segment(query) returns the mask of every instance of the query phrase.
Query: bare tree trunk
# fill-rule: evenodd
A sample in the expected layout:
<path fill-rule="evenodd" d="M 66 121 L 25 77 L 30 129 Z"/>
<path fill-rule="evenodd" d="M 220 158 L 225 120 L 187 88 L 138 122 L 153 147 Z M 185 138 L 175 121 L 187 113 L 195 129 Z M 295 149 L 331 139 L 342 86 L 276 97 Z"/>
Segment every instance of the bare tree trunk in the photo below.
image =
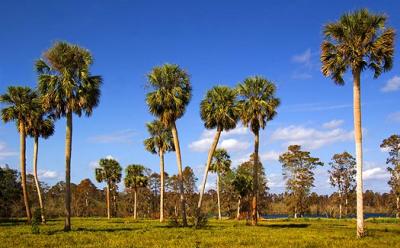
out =
<path fill-rule="evenodd" d="M 354 121 L 355 143 L 356 156 L 357 178 L 357 186 L 356 190 L 357 198 L 357 237 L 364 237 L 364 227 L 363 204 L 363 190 L 362 167 L 363 163 L 362 140 L 362 134 L 361 111 L 360 88 L 360 71 L 361 70 L 357 69 L 353 71 L 354 82 L 353 87 L 353 99 Z"/>
<path fill-rule="evenodd" d="M 297 219 L 297 207 L 295 207 L 295 209 L 294 218 Z"/>
<path fill-rule="evenodd" d="M 110 191 L 110 182 L 107 182 L 106 196 L 107 210 L 107 218 L 110 219 L 111 217 L 111 206 Z"/>
<path fill-rule="evenodd" d="M 134 218 L 136 221 L 137 217 L 137 189 L 134 189 Z"/>
<path fill-rule="evenodd" d="M 258 221 L 257 215 L 257 211 L 258 189 L 258 160 L 259 140 L 259 133 L 258 129 L 255 135 L 254 152 L 254 156 L 253 175 L 253 187 L 252 206 L 252 225 L 257 225 Z"/>
<path fill-rule="evenodd" d="M 342 217 L 342 195 L 339 191 L 339 219 L 343 218 Z"/>
<path fill-rule="evenodd" d="M 236 219 L 239 220 L 240 218 L 240 208 L 241 202 L 241 198 L 239 195 L 237 206 L 237 212 Z"/>
<path fill-rule="evenodd" d="M 162 150 L 160 152 L 160 185 L 161 183 L 160 188 L 160 222 L 163 222 L 164 220 L 164 154 Z"/>
<path fill-rule="evenodd" d="M 197 210 L 198 214 L 200 213 L 202 202 L 204 192 L 208 174 L 209 168 L 211 164 L 213 155 L 215 151 L 218 144 L 219 139 L 222 131 L 221 129 L 218 129 L 216 133 L 212 144 L 209 151 L 207 161 L 204 172 L 203 181 L 202 179 L 202 184 L 199 195 L 199 199 L 197 207 Z"/>
<path fill-rule="evenodd" d="M 28 223 L 30 223 L 32 217 L 30 207 L 29 198 L 27 190 L 26 179 L 26 130 L 24 125 L 21 120 L 19 123 L 20 141 L 20 157 L 21 177 L 21 181 L 24 201 L 27 218 Z"/>
<path fill-rule="evenodd" d="M 182 222 L 183 226 L 187 227 L 186 210 L 186 204 L 184 192 L 183 178 L 182 171 L 182 163 L 180 147 L 178 134 L 175 122 L 172 125 L 171 130 L 173 135 L 174 145 L 176 153 L 176 157 L 178 166 L 178 174 L 180 193 L 181 212 L 182 218 Z"/>
<path fill-rule="evenodd" d="M 42 222 L 44 225 L 46 221 L 45 218 L 44 213 L 44 209 L 41 192 L 39 181 L 37 173 L 37 165 L 38 155 L 38 151 L 39 143 L 37 135 L 35 138 L 34 136 L 34 144 L 33 163 L 33 168 L 34 178 L 38 196 L 40 209 L 41 211 L 41 216 Z"/>
<path fill-rule="evenodd" d="M 348 202 L 347 195 L 346 193 L 345 204 L 345 213 L 347 219 L 348 213 Z"/>
<path fill-rule="evenodd" d="M 67 114 L 66 136 L 65 157 L 66 155 L 66 176 L 65 174 L 66 179 L 65 184 L 66 182 L 65 199 L 65 213 L 66 215 L 65 220 L 64 231 L 70 231 L 71 229 L 71 190 L 70 185 L 71 173 L 70 168 L 71 170 L 71 164 L 72 142 L 72 113 L 70 110 Z"/>
<path fill-rule="evenodd" d="M 218 219 L 220 220 L 222 219 L 221 212 L 220 196 L 220 192 L 219 177 L 219 172 L 217 172 L 216 187 L 217 185 L 217 193 L 218 209 Z"/>
<path fill-rule="evenodd" d="M 397 209 L 395 210 L 397 210 L 396 214 L 396 218 L 399 218 L 400 216 L 400 199 L 398 195 L 396 198 L 396 205 Z"/>

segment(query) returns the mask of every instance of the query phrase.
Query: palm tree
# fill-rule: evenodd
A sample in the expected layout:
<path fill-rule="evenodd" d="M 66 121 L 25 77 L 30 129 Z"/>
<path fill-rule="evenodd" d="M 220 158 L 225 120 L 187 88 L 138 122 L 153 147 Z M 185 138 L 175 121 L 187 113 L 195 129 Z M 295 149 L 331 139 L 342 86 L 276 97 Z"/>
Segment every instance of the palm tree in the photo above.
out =
<path fill-rule="evenodd" d="M 106 182 L 107 186 L 106 198 L 107 204 L 107 216 L 109 220 L 111 217 L 111 208 L 110 189 L 115 186 L 115 184 L 119 183 L 121 180 L 121 175 L 122 169 L 119 163 L 115 159 L 109 158 L 104 158 L 99 160 L 99 167 L 95 169 L 95 175 L 97 182 Z"/>
<path fill-rule="evenodd" d="M 32 217 L 29 202 L 29 198 L 27 190 L 26 179 L 26 141 L 27 129 L 32 119 L 32 113 L 37 109 L 38 105 L 37 98 L 37 94 L 28 87 L 10 86 L 5 94 L 0 95 L 0 102 L 6 105 L 1 112 L 2 118 L 5 123 L 12 121 L 15 121 L 17 126 L 18 131 L 20 134 L 20 158 L 21 176 L 21 180 L 23 195 L 27 218 L 28 222 L 30 222 Z"/>
<path fill-rule="evenodd" d="M 343 15 L 337 22 L 327 24 L 324 28 L 325 39 L 322 43 L 321 48 L 321 52 L 322 72 L 324 76 L 331 77 L 336 84 L 340 85 L 344 85 L 343 75 L 348 69 L 351 70 L 353 78 L 353 105 L 357 174 L 357 236 L 360 237 L 364 236 L 363 197 L 362 164 L 362 138 L 360 88 L 361 82 L 360 77 L 362 71 L 368 68 L 374 71 L 374 78 L 379 77 L 382 72 L 388 71 L 392 68 L 394 51 L 394 41 L 395 33 L 394 29 L 385 27 L 386 20 L 386 16 L 382 15 L 375 15 L 364 9 L 363 9 Z"/>
<path fill-rule="evenodd" d="M 153 154 L 158 154 L 160 158 L 160 222 L 164 222 L 164 188 L 165 184 L 164 179 L 164 154 L 170 151 L 174 151 L 174 147 L 172 133 L 170 129 L 165 127 L 163 123 L 158 120 L 154 120 L 154 121 L 146 124 L 150 137 L 145 139 L 144 143 L 145 149 Z"/>
<path fill-rule="evenodd" d="M 148 75 L 148 86 L 153 90 L 146 95 L 146 100 L 150 113 L 159 118 L 166 128 L 170 128 L 172 132 L 178 168 L 178 173 L 180 193 L 181 212 L 182 218 L 183 226 L 187 226 L 186 211 L 186 207 L 182 174 L 182 164 L 181 153 L 177 128 L 176 123 L 177 120 L 182 117 L 191 98 L 191 90 L 192 90 L 188 74 L 177 65 L 169 64 L 165 64 L 154 68 Z"/>
<path fill-rule="evenodd" d="M 258 221 L 257 214 L 258 182 L 258 171 L 257 166 L 259 159 L 258 153 L 259 147 L 259 130 L 266 128 L 267 121 L 271 121 L 277 114 L 276 110 L 280 103 L 279 99 L 275 97 L 276 89 L 274 83 L 260 76 L 246 78 L 243 83 L 239 84 L 237 88 L 239 97 L 240 117 L 244 125 L 249 127 L 255 136 L 254 149 L 253 183 L 252 202 L 252 225 L 256 225 Z"/>
<path fill-rule="evenodd" d="M 41 192 L 37 171 L 38 150 L 39 148 L 39 137 L 46 139 L 54 134 L 54 122 L 49 118 L 45 118 L 45 114 L 44 109 L 40 107 L 35 111 L 33 115 L 32 120 L 28 128 L 27 132 L 30 136 L 34 138 L 33 162 L 33 170 L 34 178 L 38 196 L 39 203 L 41 214 L 42 223 L 46 223 L 44 212 L 44 207 Z"/>
<path fill-rule="evenodd" d="M 125 187 L 130 189 L 133 190 L 134 194 L 134 218 L 136 221 L 137 217 L 137 193 L 138 189 L 142 187 L 146 187 L 148 183 L 148 178 L 149 177 L 145 176 L 145 172 L 146 168 L 142 165 L 134 164 L 130 165 L 128 165 L 126 169 L 126 175 L 124 180 L 125 186 Z"/>
<path fill-rule="evenodd" d="M 211 172 L 216 173 L 217 177 L 216 178 L 217 198 L 218 204 L 218 219 L 221 220 L 222 218 L 221 214 L 220 195 L 220 175 L 225 173 L 229 171 L 232 162 L 229 155 L 225 149 L 216 149 L 213 155 L 212 164 L 211 162 L 210 170 Z"/>
<path fill-rule="evenodd" d="M 71 228 L 70 216 L 71 218 L 71 189 L 70 184 L 71 166 L 72 134 L 73 112 L 79 116 L 83 113 L 87 116 L 91 115 L 94 108 L 98 105 L 100 97 L 100 86 L 103 79 L 99 76 L 92 76 L 90 73 L 90 67 L 93 63 L 93 59 L 89 51 L 81 47 L 64 42 L 58 42 L 43 54 L 43 58 L 36 62 L 36 69 L 39 74 L 39 90 L 43 99 L 43 104 L 46 110 L 51 110 L 53 117 L 57 118 L 66 117 L 65 166 L 66 173 L 65 206 L 66 219 L 65 220 L 64 230 L 68 232 Z"/>
<path fill-rule="evenodd" d="M 207 179 L 208 172 L 212 161 L 213 155 L 216 149 L 222 131 L 227 131 L 232 129 L 236 127 L 236 124 L 239 118 L 239 110 L 237 106 L 236 97 L 236 92 L 228 87 L 224 86 L 217 86 L 209 90 L 200 105 L 201 118 L 204 122 L 204 126 L 208 129 L 212 129 L 216 128 L 216 131 L 214 139 L 209 150 L 207 161 L 205 168 L 200 194 L 197 209 L 198 213 L 200 213 L 205 186 Z"/>

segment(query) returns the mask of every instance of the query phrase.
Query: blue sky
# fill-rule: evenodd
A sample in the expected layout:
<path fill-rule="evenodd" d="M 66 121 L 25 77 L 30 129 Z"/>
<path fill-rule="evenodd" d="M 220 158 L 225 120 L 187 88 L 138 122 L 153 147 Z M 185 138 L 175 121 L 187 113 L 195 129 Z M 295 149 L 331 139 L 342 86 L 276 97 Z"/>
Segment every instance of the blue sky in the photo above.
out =
<path fill-rule="evenodd" d="M 217 84 L 234 86 L 248 76 L 263 75 L 277 84 L 279 97 L 282 103 L 277 116 L 261 133 L 260 154 L 273 192 L 280 192 L 284 190 L 280 164 L 277 160 L 278 154 L 286 150 L 288 144 L 298 143 L 325 162 L 325 166 L 316 171 L 315 192 L 328 194 L 332 190 L 327 181 L 328 163 L 333 154 L 346 150 L 354 154 L 353 136 L 352 99 L 351 75 L 345 75 L 346 86 L 336 86 L 329 78 L 325 78 L 320 74 L 319 47 L 322 40 L 322 28 L 325 23 L 336 20 L 345 12 L 364 7 L 376 12 L 388 14 L 388 25 L 400 31 L 399 1 L 340 1 L 335 4 L 325 4 L 320 1 L 212 1 L 1 1 L 0 18 L 0 92 L 4 92 L 9 85 L 27 85 L 35 88 L 37 77 L 33 68 L 34 61 L 57 40 L 64 40 L 78 44 L 91 50 L 95 60 L 91 73 L 102 75 L 104 79 L 101 102 L 91 118 L 74 118 L 72 162 L 72 181 L 76 183 L 88 177 L 94 181 L 94 168 L 99 158 L 111 156 L 117 159 L 123 167 L 132 163 L 140 163 L 158 172 L 159 167 L 158 157 L 145 152 L 142 142 L 148 136 L 144 124 L 153 119 L 145 106 L 146 74 L 155 66 L 166 62 L 178 64 L 190 73 L 193 87 L 193 97 L 183 118 L 177 122 L 181 142 L 183 163 L 192 166 L 200 181 L 212 132 L 205 130 L 199 115 L 199 104 L 208 89 Z M 379 149 L 379 145 L 384 138 L 400 130 L 400 58 L 396 52 L 393 69 L 374 81 L 370 72 L 362 74 L 362 85 L 365 188 L 383 192 L 388 190 L 385 160 L 387 154 Z M 64 158 L 65 118 L 56 122 L 56 134 L 40 143 L 39 164 L 41 179 L 52 184 L 64 178 Z M 220 145 L 229 150 L 235 166 L 252 152 L 253 135 L 240 125 L 236 130 L 223 135 Z M 8 164 L 13 168 L 19 168 L 18 156 L 19 140 L 15 125 L 0 123 L 0 164 Z M 171 174 L 176 173 L 175 154 L 166 155 L 166 171 Z M 28 138 L 27 159 L 28 172 L 32 167 L 32 140 Z M 215 183 L 212 175 L 209 181 L 210 188 Z M 399 47 L 396 41 L 396 51 Z"/>

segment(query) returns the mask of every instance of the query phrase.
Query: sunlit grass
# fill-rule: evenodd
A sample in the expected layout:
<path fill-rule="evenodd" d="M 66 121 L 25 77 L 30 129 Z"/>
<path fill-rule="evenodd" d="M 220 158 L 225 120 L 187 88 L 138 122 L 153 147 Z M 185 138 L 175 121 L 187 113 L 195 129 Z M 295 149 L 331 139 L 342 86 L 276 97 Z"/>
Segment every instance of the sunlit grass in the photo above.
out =
<path fill-rule="evenodd" d="M 165 222 L 161 224 L 155 220 L 141 220 L 136 222 L 128 218 L 118 218 L 109 220 L 102 218 L 73 218 L 73 230 L 67 234 L 63 232 L 63 219 L 50 220 L 46 226 L 40 226 L 40 234 L 36 235 L 31 233 L 31 227 L 20 222 L 6 223 L 0 223 L 0 247 L 104 247 L 108 248 L 115 247 L 279 247 L 338 247 L 342 248 L 349 247 L 399 247 L 400 241 L 400 221 L 393 219 L 368 219 L 367 224 L 368 237 L 360 240 L 355 239 L 355 220 L 315 219 L 303 219 L 299 220 L 287 219 L 261 221 L 258 227 L 247 226 L 245 222 L 239 222 L 232 220 L 225 220 L 221 221 L 211 220 L 208 226 L 202 229 L 169 227 Z"/>

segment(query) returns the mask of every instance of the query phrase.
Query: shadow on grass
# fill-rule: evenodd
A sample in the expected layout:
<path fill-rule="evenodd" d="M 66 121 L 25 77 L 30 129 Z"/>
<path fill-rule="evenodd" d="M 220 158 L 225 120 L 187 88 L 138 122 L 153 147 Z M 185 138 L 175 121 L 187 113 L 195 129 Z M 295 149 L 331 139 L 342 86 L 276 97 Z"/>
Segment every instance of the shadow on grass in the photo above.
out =
<path fill-rule="evenodd" d="M 290 223 L 292 224 L 275 224 L 261 225 L 259 226 L 270 228 L 306 228 L 311 225 L 310 224 L 300 223 L 299 224 L 295 223 Z"/>
<path fill-rule="evenodd" d="M 27 224 L 27 221 L 26 220 L 18 219 L 0 219 L 0 226 L 11 226 L 22 225 Z"/>
<path fill-rule="evenodd" d="M 100 229 L 92 228 L 78 228 L 74 230 L 70 231 L 71 232 L 107 232 L 111 233 L 115 232 L 132 231 L 139 230 L 143 228 L 132 228 L 124 227 L 122 228 L 98 228 Z M 49 231 L 45 234 L 49 235 L 53 235 L 59 233 L 66 233 L 62 230 L 51 230 L 53 231 Z"/>

